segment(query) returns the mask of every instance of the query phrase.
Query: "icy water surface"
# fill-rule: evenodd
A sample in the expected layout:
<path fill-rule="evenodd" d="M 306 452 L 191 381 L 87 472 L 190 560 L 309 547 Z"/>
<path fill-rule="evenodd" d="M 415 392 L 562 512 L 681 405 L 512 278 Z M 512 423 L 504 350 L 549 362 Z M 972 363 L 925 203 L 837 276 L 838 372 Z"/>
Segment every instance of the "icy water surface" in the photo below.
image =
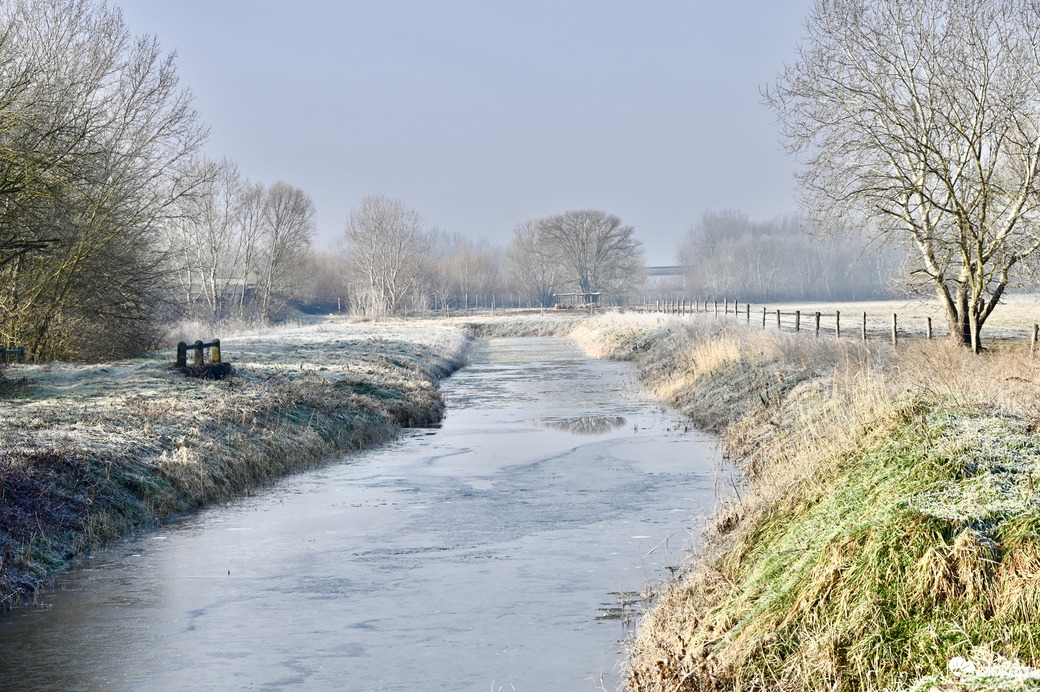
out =
<path fill-rule="evenodd" d="M 682 557 L 692 516 L 713 509 L 716 439 L 690 429 L 674 412 L 662 410 L 638 385 L 630 365 L 588 359 L 565 339 L 495 339 L 476 343 L 471 365 L 441 385 L 450 409 L 441 429 L 411 431 L 398 443 L 283 482 L 259 494 L 124 541 L 59 579 L 44 608 L 24 609 L 0 618 L 0 690 L 457 690 L 537 692 L 617 688 L 620 644 L 631 607 L 626 592 L 638 592 Z"/>

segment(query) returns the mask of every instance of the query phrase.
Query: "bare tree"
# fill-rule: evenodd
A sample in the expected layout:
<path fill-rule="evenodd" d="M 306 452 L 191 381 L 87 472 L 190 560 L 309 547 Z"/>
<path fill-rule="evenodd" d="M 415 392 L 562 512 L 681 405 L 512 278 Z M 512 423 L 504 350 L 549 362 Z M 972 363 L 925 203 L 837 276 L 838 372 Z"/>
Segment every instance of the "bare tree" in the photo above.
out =
<path fill-rule="evenodd" d="M 562 283 L 563 269 L 560 261 L 547 242 L 543 242 L 539 233 L 539 220 L 529 219 L 517 225 L 514 231 L 514 237 L 508 253 L 511 275 L 530 301 L 542 307 L 550 307 L 553 303 L 553 297 Z"/>
<path fill-rule="evenodd" d="M 679 261 L 683 268 L 687 285 L 714 297 L 730 296 L 738 287 L 737 282 L 746 274 L 747 266 L 745 259 L 740 252 L 735 252 L 738 242 L 751 226 L 750 220 L 745 213 L 733 210 L 725 210 L 720 212 L 711 211 L 705 212 L 689 231 L 680 245 L 678 255 Z"/>
<path fill-rule="evenodd" d="M 423 227 L 423 220 L 417 212 L 406 208 L 403 202 L 380 195 L 368 195 L 362 201 L 361 206 L 351 211 L 346 228 L 348 258 L 357 274 L 357 284 L 352 296 L 362 309 L 378 313 L 395 314 L 403 308 L 407 299 L 423 285 L 429 271 L 429 242 Z"/>
<path fill-rule="evenodd" d="M 564 269 L 567 280 L 581 293 L 604 292 L 618 294 L 627 292 L 641 280 L 644 264 L 642 244 L 635 236 L 633 227 L 623 224 L 617 216 L 598 210 L 573 210 L 541 219 L 538 224 L 539 240 L 548 247 Z"/>
<path fill-rule="evenodd" d="M 261 246 L 265 230 L 267 193 L 266 189 L 260 182 L 244 188 L 239 202 L 237 223 L 240 251 L 237 264 L 232 270 L 235 275 L 238 286 L 235 300 L 239 319 L 245 319 L 251 294 L 255 299 L 261 255 Z M 249 287 L 253 287 L 252 294 Z"/>
<path fill-rule="evenodd" d="M 807 21 L 807 37 L 796 62 L 786 67 L 763 97 L 776 113 L 787 148 L 803 160 L 799 180 L 812 216 L 826 226 L 866 226 L 890 241 L 909 243 L 916 258 L 915 275 L 933 290 L 944 309 L 952 338 L 978 351 L 980 331 L 1020 266 L 1040 248 L 1040 191 L 1037 184 L 1040 144 L 1040 22 L 1036 3 L 1026 0 L 815 0 Z"/>
<path fill-rule="evenodd" d="M 294 294 L 298 288 L 298 274 L 295 270 L 305 258 L 315 231 L 315 209 L 310 197 L 300 189 L 283 182 L 277 182 L 268 189 L 264 203 L 258 269 L 257 295 L 260 317 L 268 321 Z M 275 305 L 275 296 L 280 297 L 281 305 Z"/>
<path fill-rule="evenodd" d="M 177 204 L 178 213 L 169 225 L 171 247 L 170 252 L 176 266 L 175 273 L 184 308 L 190 312 L 198 304 L 203 304 L 209 317 L 216 320 L 228 312 L 242 278 L 240 270 L 249 248 L 242 231 L 242 206 L 246 183 L 242 178 L 236 165 L 226 159 L 218 162 L 203 159 L 199 163 L 201 183 L 192 195 L 183 197 Z"/>

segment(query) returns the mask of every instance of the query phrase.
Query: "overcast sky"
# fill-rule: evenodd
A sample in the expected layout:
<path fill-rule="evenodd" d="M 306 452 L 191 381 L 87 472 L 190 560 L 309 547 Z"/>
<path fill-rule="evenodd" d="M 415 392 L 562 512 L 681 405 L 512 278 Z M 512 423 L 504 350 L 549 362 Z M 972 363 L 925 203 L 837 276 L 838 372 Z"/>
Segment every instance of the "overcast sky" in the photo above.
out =
<path fill-rule="evenodd" d="M 795 210 L 790 161 L 780 149 L 772 116 L 758 93 L 795 54 L 809 0 L 746 1 L 472 0 L 294 0 L 116 0 L 134 33 L 157 34 L 165 50 L 177 52 L 179 72 L 211 130 L 207 154 L 232 159 L 250 180 L 270 184 L 282 179 L 305 190 L 315 201 L 321 242 L 340 237 L 349 213 L 367 193 L 393 196 L 419 212 L 430 226 L 506 245 L 516 224 L 524 219 L 579 208 L 602 208 L 634 226 L 652 264 L 672 264 L 680 238 L 704 211 L 733 208 L 760 219 Z"/>

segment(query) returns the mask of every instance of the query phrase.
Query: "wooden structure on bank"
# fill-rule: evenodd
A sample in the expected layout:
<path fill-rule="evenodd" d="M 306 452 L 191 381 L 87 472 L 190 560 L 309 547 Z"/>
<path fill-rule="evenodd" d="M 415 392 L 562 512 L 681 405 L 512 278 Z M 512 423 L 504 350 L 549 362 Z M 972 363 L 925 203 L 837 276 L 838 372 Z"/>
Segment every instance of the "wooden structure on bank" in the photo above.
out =
<path fill-rule="evenodd" d="M 175 368 L 192 377 L 220 380 L 227 378 L 232 372 L 231 364 L 221 361 L 220 340 L 215 339 L 208 343 L 198 340 L 191 344 L 184 342 L 178 342 Z M 193 362 L 189 365 L 187 359 L 188 350 L 194 350 Z M 210 362 L 205 362 L 205 352 L 206 348 L 210 349 Z"/>
<path fill-rule="evenodd" d="M 598 305 L 601 293 L 597 292 L 588 292 L 586 293 L 565 293 L 553 294 L 554 301 L 554 305 L 557 309 L 576 308 L 586 308 Z"/>
<path fill-rule="evenodd" d="M 16 362 L 25 363 L 25 346 L 21 347 L 6 349 L 0 349 L 0 363 L 9 363 L 13 358 Z"/>

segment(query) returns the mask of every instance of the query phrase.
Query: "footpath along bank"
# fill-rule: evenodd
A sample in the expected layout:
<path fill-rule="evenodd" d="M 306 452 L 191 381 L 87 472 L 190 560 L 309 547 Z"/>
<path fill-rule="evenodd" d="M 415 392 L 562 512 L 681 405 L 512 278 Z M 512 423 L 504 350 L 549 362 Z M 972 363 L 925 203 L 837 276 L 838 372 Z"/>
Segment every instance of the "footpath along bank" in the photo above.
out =
<path fill-rule="evenodd" d="M 0 609 L 30 601 L 50 574 L 74 556 L 127 531 L 246 492 L 290 472 L 317 465 L 340 452 L 361 450 L 392 438 L 402 426 L 431 424 L 442 418 L 444 406 L 436 384 L 464 363 L 470 337 L 448 327 L 401 324 L 329 324 L 273 329 L 235 336 L 221 335 L 223 359 L 232 363 L 236 375 L 225 381 L 194 380 L 171 368 L 174 351 L 140 359 L 95 365 L 54 364 L 10 367 L 0 402 Z"/>

